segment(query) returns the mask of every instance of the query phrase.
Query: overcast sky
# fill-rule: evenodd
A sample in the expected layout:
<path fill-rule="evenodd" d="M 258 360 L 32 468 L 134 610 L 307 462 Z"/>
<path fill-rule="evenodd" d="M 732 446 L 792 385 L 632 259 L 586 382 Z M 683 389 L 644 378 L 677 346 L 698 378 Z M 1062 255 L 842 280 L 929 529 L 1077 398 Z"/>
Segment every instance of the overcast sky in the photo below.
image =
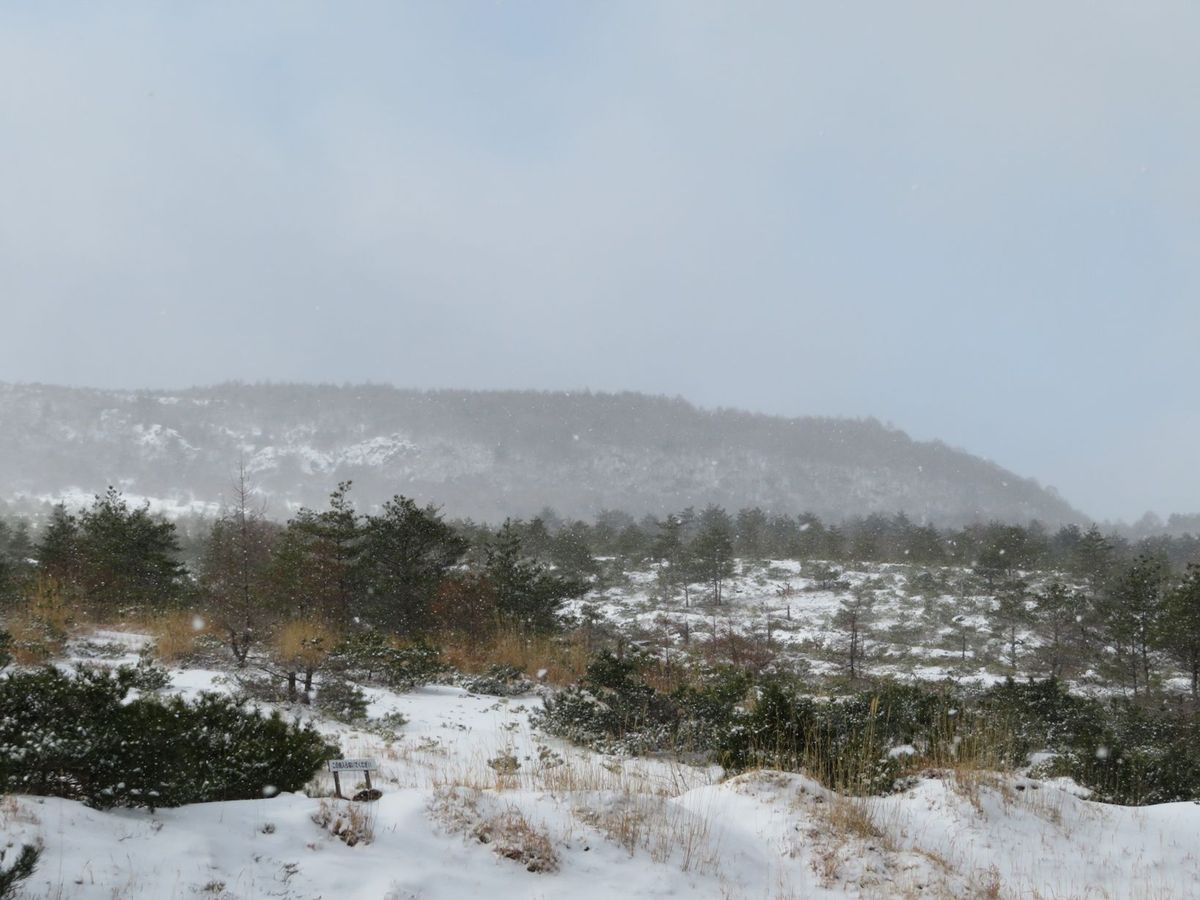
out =
<path fill-rule="evenodd" d="M 941 438 L 1053 486 L 1096 518 L 1200 511 L 1200 61 L 1200 5 L 1192 2 L 798 3 L 603 2 L 3 4 L 0 17 L 0 380 L 166 388 L 230 380 L 385 381 L 405 386 L 632 389 L 775 413 L 877 416 L 920 438 Z"/>

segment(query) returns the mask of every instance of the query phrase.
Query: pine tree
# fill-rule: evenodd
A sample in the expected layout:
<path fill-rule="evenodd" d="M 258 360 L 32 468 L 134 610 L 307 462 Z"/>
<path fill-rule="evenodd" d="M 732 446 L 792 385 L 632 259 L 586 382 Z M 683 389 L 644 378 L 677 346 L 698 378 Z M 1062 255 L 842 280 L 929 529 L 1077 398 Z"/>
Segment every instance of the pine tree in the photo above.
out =
<path fill-rule="evenodd" d="M 329 507 L 319 513 L 307 508 L 301 509 L 288 523 L 277 545 L 271 570 L 272 593 L 275 607 L 284 618 L 314 619 L 338 628 L 353 616 L 363 534 L 361 520 L 348 498 L 351 482 L 341 482 L 330 496 Z"/>
<path fill-rule="evenodd" d="M 737 515 L 734 540 L 736 552 L 743 557 L 753 559 L 761 559 L 765 553 L 769 526 L 767 515 L 762 509 L 755 507 L 741 509 Z"/>
<path fill-rule="evenodd" d="M 1031 622 L 1032 618 L 1026 603 L 1028 586 L 1023 580 L 1015 579 L 1005 583 L 997 593 L 993 619 L 1003 638 L 1011 671 L 1015 674 L 1018 668 L 1018 646 L 1023 643 L 1019 636 L 1020 630 Z"/>
<path fill-rule="evenodd" d="M 510 521 L 506 522 L 485 550 L 486 557 L 482 573 L 494 597 L 497 611 L 505 620 L 523 630 L 548 633 L 557 627 L 561 606 L 569 598 L 580 596 L 587 590 L 586 584 L 580 580 L 563 577 L 551 572 L 542 564 L 528 557 L 523 550 L 519 535 Z"/>
<path fill-rule="evenodd" d="M 1084 592 L 1070 589 L 1058 581 L 1054 581 L 1036 595 L 1036 619 L 1045 638 L 1045 642 L 1039 651 L 1046 664 L 1051 678 L 1061 678 L 1070 664 L 1079 658 L 1083 650 L 1084 625 L 1089 612 L 1089 598 Z"/>
<path fill-rule="evenodd" d="M 694 569 L 694 556 L 685 535 L 690 523 L 687 511 L 685 513 L 669 515 L 662 521 L 657 523 L 657 534 L 651 548 L 651 555 L 659 563 L 658 578 L 668 598 L 673 599 L 676 590 L 682 588 L 686 607 L 690 607 L 690 584 Z"/>
<path fill-rule="evenodd" d="M 431 505 L 421 509 L 411 499 L 398 496 L 384 504 L 380 513 L 366 518 L 357 555 L 356 583 L 360 590 L 359 613 L 370 625 L 408 634 L 418 633 L 429 626 L 431 607 L 439 585 L 462 559 L 467 549 L 467 542 L 442 520 L 438 510 Z"/>
<path fill-rule="evenodd" d="M 588 526 L 583 522 L 577 521 L 564 525 L 554 536 L 550 545 L 550 557 L 555 566 L 565 576 L 583 579 L 589 579 L 599 573 L 599 566 L 592 554 L 589 544 Z"/>
<path fill-rule="evenodd" d="M 0 868 L 0 900 L 8 900 L 15 897 L 19 883 L 31 877 L 36 869 L 42 850 L 39 845 L 24 844 L 14 860 L 7 868 Z M 4 863 L 6 854 L 4 850 L 0 850 L 0 864 Z"/>
<path fill-rule="evenodd" d="M 1200 564 L 1192 563 L 1183 578 L 1166 595 L 1160 631 L 1160 643 L 1189 674 L 1193 699 L 1200 699 Z"/>
<path fill-rule="evenodd" d="M 81 569 L 79 524 L 76 518 L 67 512 L 65 505 L 60 503 L 53 508 L 50 519 L 43 531 L 34 551 L 40 573 L 66 584 L 74 583 L 79 577 Z"/>
<path fill-rule="evenodd" d="M 14 527 L 10 527 L 7 522 L 0 520 L 0 605 L 14 600 L 32 574 L 32 568 L 30 562 L 34 552 L 27 525 L 24 521 L 19 521 Z"/>
<path fill-rule="evenodd" d="M 1166 576 L 1165 568 L 1159 559 L 1141 554 L 1126 568 L 1114 578 L 1103 601 L 1104 623 L 1106 630 L 1122 661 L 1124 669 L 1130 677 L 1134 696 L 1138 693 L 1139 677 L 1144 688 L 1148 690 L 1151 671 L 1150 651 L 1161 633 L 1163 614 L 1164 587 Z"/>
<path fill-rule="evenodd" d="M 1093 591 L 1098 592 L 1106 582 L 1112 570 L 1115 555 L 1112 543 L 1102 534 L 1094 523 L 1075 543 L 1070 561 L 1070 567 L 1072 572 L 1088 579 Z"/>
<path fill-rule="evenodd" d="M 865 632 L 871 622 L 876 595 L 875 589 L 866 585 L 858 585 L 841 598 L 839 608 L 833 618 L 832 624 L 845 634 L 845 652 L 849 677 L 852 681 L 857 679 L 860 674 L 865 654 Z"/>
<path fill-rule="evenodd" d="M 151 517 L 148 505 L 131 510 L 119 491 L 111 487 L 103 496 L 97 496 L 92 506 L 80 513 L 78 533 L 79 579 L 88 600 L 109 610 L 133 608 L 141 610 L 168 605 L 178 597 L 182 587 L 183 569 L 177 558 L 179 551 L 174 524 Z"/>
<path fill-rule="evenodd" d="M 733 574 L 735 568 L 733 548 L 733 524 L 728 514 L 720 507 L 708 506 L 701 515 L 699 531 L 692 545 L 692 550 L 696 563 L 697 574 L 712 586 L 714 602 L 718 605 L 722 603 L 723 585 L 725 580 Z"/>
<path fill-rule="evenodd" d="M 213 525 L 204 547 L 200 565 L 200 585 L 212 622 L 224 636 L 238 666 L 245 666 L 249 653 L 256 644 L 266 639 L 273 616 L 268 598 L 274 547 L 280 530 L 279 526 L 265 519 L 260 511 L 251 507 L 252 493 L 242 468 L 234 488 L 234 504 Z"/>

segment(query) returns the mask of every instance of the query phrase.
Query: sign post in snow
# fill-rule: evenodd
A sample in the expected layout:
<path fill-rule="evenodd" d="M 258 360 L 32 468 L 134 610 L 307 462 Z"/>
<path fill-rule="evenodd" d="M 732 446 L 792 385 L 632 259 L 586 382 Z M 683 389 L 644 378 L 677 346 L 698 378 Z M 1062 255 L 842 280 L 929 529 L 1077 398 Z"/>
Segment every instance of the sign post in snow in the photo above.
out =
<path fill-rule="evenodd" d="M 327 769 L 333 774 L 335 789 L 335 796 L 340 799 L 345 799 L 341 793 L 340 772 L 362 772 L 365 779 L 366 789 L 369 793 L 372 789 L 370 772 L 378 770 L 379 766 L 376 760 L 361 758 L 330 760 Z"/>

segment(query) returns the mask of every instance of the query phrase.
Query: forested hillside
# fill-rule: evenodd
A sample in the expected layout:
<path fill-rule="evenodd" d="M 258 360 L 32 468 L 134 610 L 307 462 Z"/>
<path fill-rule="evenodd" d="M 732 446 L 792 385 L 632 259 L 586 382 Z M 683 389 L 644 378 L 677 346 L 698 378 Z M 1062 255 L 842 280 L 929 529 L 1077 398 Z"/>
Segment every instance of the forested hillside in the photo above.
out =
<path fill-rule="evenodd" d="M 782 513 L 812 512 L 826 519 L 902 511 L 914 519 L 950 525 L 982 520 L 1064 522 L 1085 519 L 1054 492 L 987 461 L 937 442 L 919 442 L 874 420 L 776 417 L 730 410 L 702 410 L 680 399 L 625 393 L 418 391 L 381 386 L 229 385 L 172 392 L 119 392 L 37 385 L 0 385 L 0 500 L 92 496 L 112 484 L 165 510 L 213 510 L 226 499 L 240 460 L 276 516 L 323 498 L 331 481 L 353 479 L 359 500 L 374 505 L 397 493 L 441 503 L 448 514 L 493 521 L 550 506 L 567 516 L 589 516 L 604 508 L 655 514 L 691 505 L 757 506 Z"/>

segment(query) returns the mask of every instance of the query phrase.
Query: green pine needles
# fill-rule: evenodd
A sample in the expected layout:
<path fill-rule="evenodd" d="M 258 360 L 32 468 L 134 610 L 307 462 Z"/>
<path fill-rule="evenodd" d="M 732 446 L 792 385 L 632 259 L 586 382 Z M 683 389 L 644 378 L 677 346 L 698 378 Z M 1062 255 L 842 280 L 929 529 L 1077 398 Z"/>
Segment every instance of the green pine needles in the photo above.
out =
<path fill-rule="evenodd" d="M 202 694 L 196 701 L 134 694 L 144 677 L 127 666 L 114 672 L 81 668 L 70 674 L 50 667 L 13 673 L 0 680 L 0 788 L 5 792 L 56 796 L 79 800 L 95 807 L 167 807 L 196 802 L 256 798 L 279 791 L 300 791 L 325 761 L 339 754 L 311 725 L 287 722 L 277 712 L 265 716 L 221 694 Z"/>

